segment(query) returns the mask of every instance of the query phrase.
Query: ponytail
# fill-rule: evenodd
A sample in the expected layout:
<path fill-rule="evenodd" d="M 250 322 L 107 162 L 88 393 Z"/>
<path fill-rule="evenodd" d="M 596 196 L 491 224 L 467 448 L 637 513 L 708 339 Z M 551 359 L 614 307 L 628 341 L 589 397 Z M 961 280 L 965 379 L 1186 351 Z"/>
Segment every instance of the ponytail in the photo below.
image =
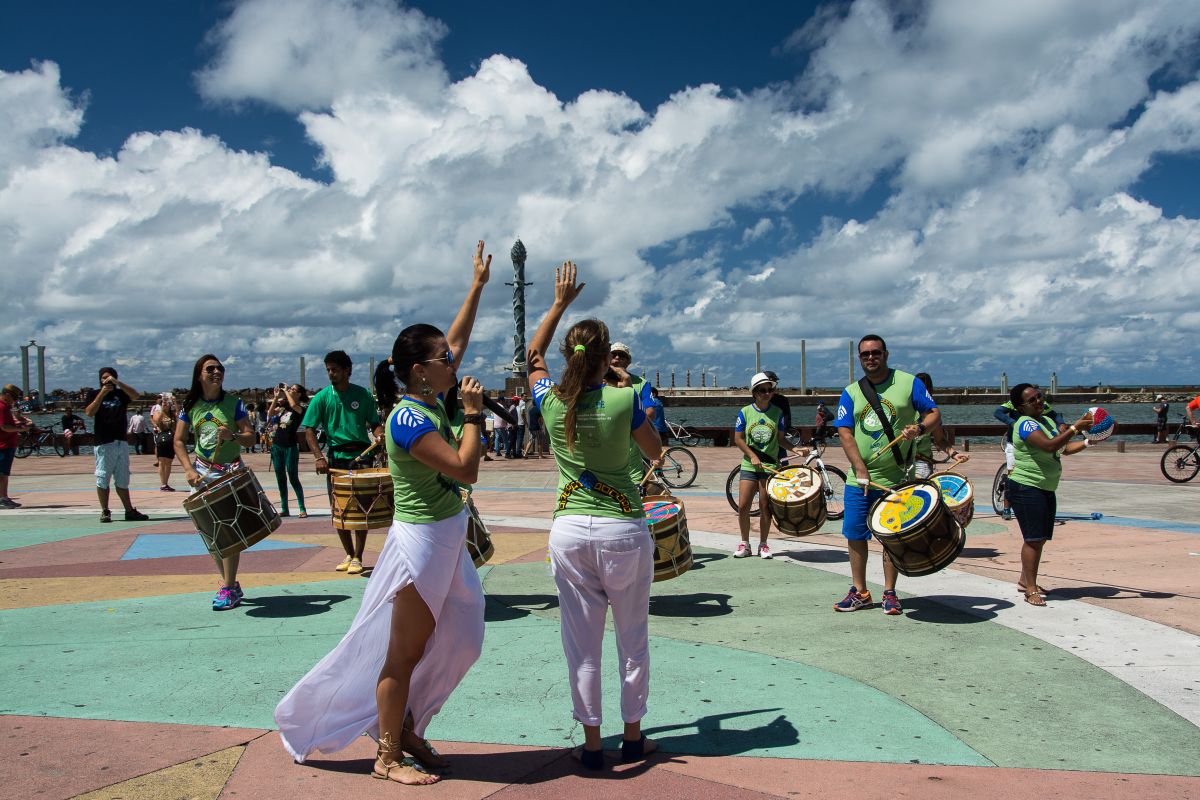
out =
<path fill-rule="evenodd" d="M 426 324 L 415 324 L 403 329 L 394 342 L 391 352 L 390 362 L 386 360 L 380 363 L 376 369 L 374 379 L 377 401 L 380 406 L 389 410 L 399 401 L 399 389 L 401 385 L 407 387 L 411 376 L 411 370 L 414 365 L 430 357 L 433 343 L 444 335 L 436 327 Z"/>
<path fill-rule="evenodd" d="M 390 412 L 399 399 L 399 385 L 397 381 L 390 362 L 385 359 L 376 367 L 374 378 L 374 384 L 377 403 L 381 409 Z"/>
<path fill-rule="evenodd" d="M 607 326 L 601 320 L 587 319 L 575 324 L 566 334 L 560 351 L 567 364 L 560 383 L 554 391 L 567 407 L 564 422 L 564 431 L 569 451 L 573 451 L 576 438 L 577 404 L 588 387 L 588 383 L 609 358 L 609 334 Z"/>

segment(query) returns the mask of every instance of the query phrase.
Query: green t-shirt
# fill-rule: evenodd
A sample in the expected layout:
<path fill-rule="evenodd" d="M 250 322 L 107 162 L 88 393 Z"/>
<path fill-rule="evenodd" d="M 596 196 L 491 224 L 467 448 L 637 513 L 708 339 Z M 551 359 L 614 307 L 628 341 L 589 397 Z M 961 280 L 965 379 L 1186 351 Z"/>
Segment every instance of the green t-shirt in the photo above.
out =
<path fill-rule="evenodd" d="M 853 404 L 853 433 L 859 452 L 868 466 L 870 481 L 889 488 L 907 480 L 907 469 L 898 463 L 891 449 L 872 463 L 878 451 L 886 447 L 889 441 L 880 422 L 856 381 L 845 388 Z M 884 383 L 875 385 L 881 407 L 897 436 L 908 425 L 918 424 L 920 415 L 913 401 L 915 375 L 894 369 Z M 903 453 L 907 453 L 913 444 L 902 441 L 897 443 Z M 852 467 L 847 481 L 853 482 L 858 478 Z"/>
<path fill-rule="evenodd" d="M 1018 483 L 1052 492 L 1056 491 L 1060 480 L 1062 469 L 1060 455 L 1056 452 L 1046 452 L 1028 443 L 1026 439 L 1030 432 L 1040 429 L 1049 439 L 1057 435 L 1056 427 L 1053 422 L 1047 418 L 1038 419 L 1028 416 L 1022 416 L 1013 424 L 1014 468 L 1009 478 Z"/>
<path fill-rule="evenodd" d="M 734 430 L 742 432 L 748 446 L 758 454 L 761 464 L 773 466 L 777 464 L 779 451 L 778 434 L 782 426 L 783 410 L 770 403 L 765 410 L 760 409 L 753 403 L 740 409 Z M 747 471 L 755 471 L 749 459 L 743 454 L 741 469 Z"/>
<path fill-rule="evenodd" d="M 449 518 L 460 512 L 464 505 L 456 483 L 418 460 L 396 440 L 398 436 L 410 446 L 422 435 L 433 433 L 441 436 L 451 447 L 455 447 L 447 414 L 440 400 L 432 407 L 406 396 L 393 409 L 389 416 L 385 436 L 394 494 L 394 520 L 415 523 L 433 522 Z M 406 437 L 405 433 L 423 430 L 414 438 Z"/>
<path fill-rule="evenodd" d="M 241 446 L 236 440 L 224 441 L 217 449 L 218 426 L 223 426 L 237 434 L 237 410 L 241 401 L 237 396 L 226 393 L 223 399 L 216 403 L 201 399 L 184 415 L 193 432 L 196 445 L 196 455 L 212 463 L 223 465 L 235 462 L 240 458 Z"/>
<path fill-rule="evenodd" d="M 641 482 L 645 475 L 646 467 L 641 450 L 632 436 L 629 441 L 629 456 L 628 469 L 630 478 L 636 486 Z M 636 394 L 642 397 L 644 408 L 649 397 L 648 385 L 644 378 L 631 375 L 631 387 Z"/>
<path fill-rule="evenodd" d="M 379 424 L 379 416 L 374 398 L 366 388 L 351 383 L 345 391 L 338 392 L 332 385 L 321 389 L 313 398 L 305 412 L 301 427 L 314 429 L 319 427 L 325 430 L 329 457 L 347 459 L 356 457 L 369 446 L 368 427 L 373 428 Z"/>
<path fill-rule="evenodd" d="M 631 477 L 629 466 L 635 391 L 631 388 L 599 387 L 583 393 L 576 408 L 576 439 L 573 450 L 567 447 L 564 424 L 567 408 L 554 389 L 540 383 L 535 389 L 559 472 L 558 499 L 554 516 L 574 514 L 626 519 L 641 519 L 644 513 L 635 481 Z"/>

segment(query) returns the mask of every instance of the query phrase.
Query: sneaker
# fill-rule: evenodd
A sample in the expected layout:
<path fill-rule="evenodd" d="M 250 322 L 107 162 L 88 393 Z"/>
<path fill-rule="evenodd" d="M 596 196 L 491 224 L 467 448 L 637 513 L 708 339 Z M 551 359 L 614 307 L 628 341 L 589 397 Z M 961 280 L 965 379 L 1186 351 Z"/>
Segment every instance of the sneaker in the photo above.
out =
<path fill-rule="evenodd" d="M 1005 521 L 1010 521 L 1014 519 L 1014 514 L 1011 508 L 1007 508 L 1002 510 L 1001 515 Z"/>
<path fill-rule="evenodd" d="M 343 572 L 347 571 L 350 565 L 353 560 L 352 556 L 347 555 L 344 560 L 335 567 L 336 572 L 337 571 Z"/>
<path fill-rule="evenodd" d="M 240 585 L 240 582 L 235 582 L 234 586 L 231 591 L 235 595 L 239 604 L 241 603 L 244 598 L 244 593 Z"/>
<path fill-rule="evenodd" d="M 357 575 L 362 573 L 365 570 L 360 559 L 352 558 L 349 563 L 346 570 L 347 574 Z"/>
<path fill-rule="evenodd" d="M 146 521 L 151 518 L 147 515 L 142 513 L 135 508 L 125 512 L 124 517 L 125 521 Z"/>
<path fill-rule="evenodd" d="M 223 587 L 217 593 L 212 602 L 212 609 L 216 611 L 229 610 L 234 608 L 241 603 L 241 599 L 240 590 Z"/>
<path fill-rule="evenodd" d="M 733 555 L 734 558 L 744 558 L 750 555 L 751 553 L 749 546 L 747 542 L 740 542 L 737 547 Z"/>
<path fill-rule="evenodd" d="M 111 523 L 112 521 L 111 511 L 107 509 L 103 509 L 101 514 L 100 521 L 102 523 Z"/>
<path fill-rule="evenodd" d="M 882 612 L 886 615 L 902 615 L 902 606 L 894 590 L 884 590 L 881 608 Z"/>
<path fill-rule="evenodd" d="M 9 509 L 21 508 L 21 504 L 9 497 L 0 498 L 0 508 Z"/>
<path fill-rule="evenodd" d="M 162 485 L 160 488 L 160 492 L 175 492 L 176 490 L 169 485 Z"/>
<path fill-rule="evenodd" d="M 765 559 L 772 559 L 772 554 L 767 544 L 761 544 L 759 550 L 759 554 L 760 558 Z"/>
<path fill-rule="evenodd" d="M 845 598 L 834 606 L 835 611 L 844 612 L 850 612 L 869 607 L 874 603 L 869 592 L 860 593 L 855 586 L 851 585 L 848 593 Z"/>

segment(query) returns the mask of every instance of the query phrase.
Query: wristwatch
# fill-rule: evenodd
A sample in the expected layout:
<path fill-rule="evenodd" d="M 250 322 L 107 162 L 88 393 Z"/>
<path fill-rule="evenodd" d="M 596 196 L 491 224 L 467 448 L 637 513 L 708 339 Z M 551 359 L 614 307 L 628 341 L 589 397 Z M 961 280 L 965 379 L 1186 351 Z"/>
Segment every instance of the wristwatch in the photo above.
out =
<path fill-rule="evenodd" d="M 926 433 L 926 427 L 923 422 L 917 422 L 917 426 L 919 434 L 923 434 Z"/>
<path fill-rule="evenodd" d="M 470 424 L 483 425 L 484 421 L 484 415 L 481 413 L 473 413 L 469 414 L 465 414 L 463 418 L 463 424 Z"/>

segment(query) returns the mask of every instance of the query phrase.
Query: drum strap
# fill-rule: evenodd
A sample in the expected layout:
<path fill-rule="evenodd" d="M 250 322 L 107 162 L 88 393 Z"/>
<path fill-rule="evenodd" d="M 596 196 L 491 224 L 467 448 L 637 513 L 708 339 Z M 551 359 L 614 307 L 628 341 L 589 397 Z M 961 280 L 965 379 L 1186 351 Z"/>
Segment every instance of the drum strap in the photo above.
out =
<path fill-rule="evenodd" d="M 907 472 L 911 467 L 914 459 L 915 445 L 910 445 L 907 454 L 903 454 L 898 443 L 894 442 L 896 435 L 893 428 L 880 403 L 878 395 L 872 383 L 864 376 L 858 382 L 859 387 L 879 421 L 888 441 L 892 442 L 891 451 L 898 465 Z"/>

